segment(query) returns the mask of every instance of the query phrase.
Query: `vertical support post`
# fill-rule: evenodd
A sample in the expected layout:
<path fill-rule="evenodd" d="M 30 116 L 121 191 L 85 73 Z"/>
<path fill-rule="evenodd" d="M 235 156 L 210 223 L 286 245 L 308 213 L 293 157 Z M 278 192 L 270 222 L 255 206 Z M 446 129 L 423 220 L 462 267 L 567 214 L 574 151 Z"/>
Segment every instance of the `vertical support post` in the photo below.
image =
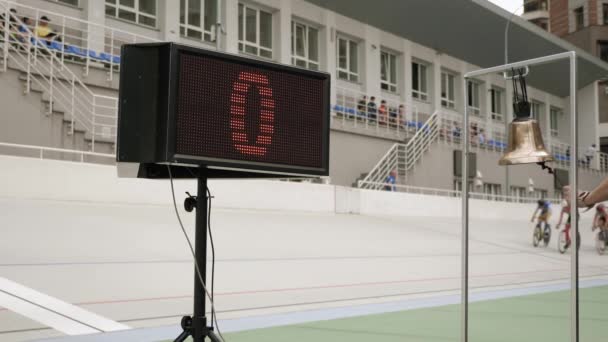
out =
<path fill-rule="evenodd" d="M 207 178 L 205 170 L 201 168 L 199 171 L 198 182 L 196 211 L 195 234 L 195 258 L 199 268 L 200 275 L 206 286 L 207 237 L 207 225 L 208 211 L 207 195 L 206 191 L 207 187 Z M 194 297 L 193 326 L 193 342 L 204 342 L 207 330 L 206 319 L 206 299 L 204 286 L 195 272 Z"/>
<path fill-rule="evenodd" d="M 577 205 L 578 185 L 578 139 L 577 132 L 578 128 L 577 107 L 577 68 L 576 53 L 572 50 L 570 58 L 570 101 L 571 123 L 571 142 L 570 185 L 571 191 L 570 198 L 571 204 L 570 208 L 571 226 L 571 241 L 571 303 L 571 342 L 579 342 L 579 288 L 578 284 L 579 266 L 579 254 L 578 243 L 579 221 Z"/>
<path fill-rule="evenodd" d="M 49 63 L 50 65 L 50 73 L 49 86 L 50 86 L 49 103 L 48 114 L 51 115 L 53 110 L 54 89 L 54 60 L 52 55 L 51 54 Z"/>
<path fill-rule="evenodd" d="M 2 24 L 4 27 L 3 38 L 4 42 L 3 47 L 3 62 L 2 71 L 7 71 L 8 56 L 9 44 L 10 20 L 10 15 L 11 15 L 9 7 L 8 8 L 8 4 L 5 9 L 4 18 L 5 18 L 3 23 Z"/>
<path fill-rule="evenodd" d="M 114 65 L 114 31 L 115 30 L 111 29 L 110 38 L 110 48 L 109 52 L 110 58 L 110 64 L 109 81 L 113 81 Z"/>
<path fill-rule="evenodd" d="M 32 53 L 32 49 L 31 44 L 33 36 L 31 32 L 30 31 L 27 35 L 27 40 L 26 44 L 27 54 L 26 76 L 26 81 L 25 92 L 26 94 L 30 92 L 31 80 L 31 75 Z"/>
<path fill-rule="evenodd" d="M 71 85 L 71 98 L 70 121 L 71 119 L 70 128 L 70 132 L 72 136 L 74 133 L 74 126 L 75 106 L 75 81 L 74 76 L 72 76 Z"/>
<path fill-rule="evenodd" d="M 464 114 L 462 134 L 463 144 L 462 174 L 461 178 L 462 182 L 462 189 L 461 194 L 462 198 L 462 234 L 461 241 L 462 245 L 461 250 L 462 265 L 461 274 L 461 342 L 468 342 L 468 336 L 468 255 L 469 211 L 469 202 L 468 171 L 469 167 L 468 163 L 469 145 L 469 119 L 467 99 L 467 84 L 468 78 L 463 78 L 464 110 Z"/>
<path fill-rule="evenodd" d="M 37 61 L 38 46 L 39 42 L 38 38 L 34 33 L 33 37 L 34 47 L 34 57 L 33 61 L 30 61 L 30 63 L 36 63 Z M 39 16 L 39 12 L 38 8 L 35 12 L 35 14 L 36 18 L 34 27 L 38 27 L 39 26 L 40 14 Z M 36 31 L 31 31 L 34 32 Z"/>
<path fill-rule="evenodd" d="M 66 42 L 66 36 L 65 32 L 66 24 L 66 18 L 64 15 L 62 18 L 62 28 L 61 37 L 63 41 L 62 40 L 61 49 L 61 71 L 65 65 L 64 62 L 65 51 L 64 47 Z"/>
<path fill-rule="evenodd" d="M 96 106 L 97 108 L 96 100 L 96 96 L 93 95 L 93 103 L 91 125 L 92 137 L 91 150 L 95 152 L 95 145 L 96 127 L 96 119 L 95 121 L 96 115 Z"/>

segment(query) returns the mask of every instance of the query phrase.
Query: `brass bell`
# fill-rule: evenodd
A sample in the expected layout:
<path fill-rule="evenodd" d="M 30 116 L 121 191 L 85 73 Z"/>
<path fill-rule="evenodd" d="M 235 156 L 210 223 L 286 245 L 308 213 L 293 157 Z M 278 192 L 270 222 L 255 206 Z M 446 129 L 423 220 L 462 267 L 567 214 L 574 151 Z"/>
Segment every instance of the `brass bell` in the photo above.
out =
<path fill-rule="evenodd" d="M 509 124 L 509 132 L 508 147 L 506 152 L 499 161 L 499 165 L 509 165 L 533 163 L 542 163 L 553 161 L 553 156 L 546 151 L 538 122 L 531 118 L 531 105 L 528 99 L 525 75 L 522 69 L 519 70 L 513 70 L 513 77 L 512 75 L 514 93 L 513 104 L 514 115 L 517 117 Z M 517 90 L 521 89 L 521 93 Z"/>
<path fill-rule="evenodd" d="M 499 161 L 499 165 L 510 165 L 532 163 L 550 162 L 554 160 L 553 156 L 545 148 L 540 128 L 537 121 L 530 118 L 524 119 L 517 119 L 510 123 L 509 128 L 509 134 L 508 147 L 506 152 Z"/>

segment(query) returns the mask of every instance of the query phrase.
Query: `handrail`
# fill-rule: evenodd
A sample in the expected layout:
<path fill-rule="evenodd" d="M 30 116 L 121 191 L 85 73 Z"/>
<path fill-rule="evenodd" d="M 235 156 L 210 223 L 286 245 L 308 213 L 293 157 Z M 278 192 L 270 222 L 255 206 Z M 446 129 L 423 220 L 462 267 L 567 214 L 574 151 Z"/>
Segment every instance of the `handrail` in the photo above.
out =
<path fill-rule="evenodd" d="M 108 154 L 95 152 L 57 148 L 41 146 L 30 145 L 1 142 L 0 143 L 0 147 L 13 148 L 25 150 L 33 150 L 39 152 L 38 157 L 41 159 L 46 159 L 44 153 L 45 152 L 53 152 L 71 154 L 80 156 L 80 162 L 85 162 L 85 156 L 97 157 L 110 159 L 113 161 L 117 160 L 115 154 Z"/>
<path fill-rule="evenodd" d="M 427 195 L 450 197 L 460 197 L 462 192 L 458 190 L 454 190 L 435 188 L 414 186 L 402 184 L 392 184 L 384 182 L 379 182 L 359 181 L 363 184 L 373 185 L 378 188 L 393 187 L 399 191 L 397 192 L 403 192 Z M 530 203 L 538 201 L 539 198 L 535 197 L 524 197 L 501 195 L 497 195 L 475 192 L 468 193 L 471 199 L 495 200 L 507 202 L 511 202 Z M 562 201 L 558 198 L 546 199 L 554 204 L 558 204 Z"/>
<path fill-rule="evenodd" d="M 24 25 L 21 19 L 9 11 L 8 1 L 0 1 L 0 7 L 6 18 L 14 19 L 10 24 L 23 30 L 16 33 L 13 27 L 10 34 L 5 31 L 3 39 L 4 43 L 4 69 L 9 59 L 27 73 L 26 92 L 30 91 L 30 83 L 34 82 L 50 95 L 48 112 L 52 114 L 54 103 L 60 104 L 70 116 L 72 134 L 76 123 L 81 123 L 85 130 L 91 133 L 91 144 L 94 151 L 97 136 L 113 140 L 115 136 L 116 118 L 118 98 L 109 96 L 96 94 L 68 68 L 64 67 L 63 60 L 56 55 L 56 51 L 50 49 L 46 40 L 35 36 L 30 27 Z M 45 61 L 48 65 L 40 62 Z"/>
<path fill-rule="evenodd" d="M 376 164 L 363 180 L 358 180 L 358 187 L 370 186 L 376 189 L 380 181 L 384 181 L 390 172 L 394 170 L 397 171 L 397 176 L 406 174 L 414 166 L 431 144 L 435 141 L 438 135 L 437 123 L 440 111 L 437 111 L 427 119 L 427 120 L 416 132 L 407 144 L 395 143 L 391 147 Z M 400 164 L 400 158 L 403 159 Z"/>

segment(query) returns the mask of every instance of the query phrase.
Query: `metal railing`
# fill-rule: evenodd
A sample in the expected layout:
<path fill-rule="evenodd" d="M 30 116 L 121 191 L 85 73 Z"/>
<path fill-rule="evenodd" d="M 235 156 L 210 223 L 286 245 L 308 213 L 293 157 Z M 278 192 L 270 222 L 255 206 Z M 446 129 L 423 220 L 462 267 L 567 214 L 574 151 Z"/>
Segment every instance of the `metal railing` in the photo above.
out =
<path fill-rule="evenodd" d="M 7 2 L 0 2 L 0 11 L 8 20 L 2 20 L 2 34 L 0 38 L 2 45 L 2 71 L 6 71 L 10 62 L 14 64 L 19 70 L 25 73 L 25 93 L 29 93 L 34 85 L 38 86 L 42 92 L 48 94 L 48 114 L 61 110 L 70 118 L 70 133 L 74 133 L 76 125 L 81 125 L 83 130 L 90 134 L 91 150 L 95 152 L 95 144 L 97 139 L 104 139 L 108 142 L 114 142 L 116 135 L 116 120 L 118 101 L 116 97 L 95 94 L 68 68 L 63 63 L 63 55 L 50 48 L 50 41 L 36 37 L 30 28 L 23 23 L 15 14 L 10 12 Z"/>
<path fill-rule="evenodd" d="M 605 172 L 607 172 L 608 170 L 608 154 L 602 152 L 598 152 L 599 167 L 600 171 Z"/>
<path fill-rule="evenodd" d="M 390 134 L 394 135 L 398 138 L 406 138 L 412 135 L 422 124 L 423 117 L 418 111 L 417 107 L 409 103 L 395 101 L 390 99 L 378 98 L 372 104 L 371 97 L 364 93 L 350 89 L 340 87 L 336 87 L 336 102 L 332 107 L 332 122 L 345 126 L 366 130 L 373 132 Z"/>
<path fill-rule="evenodd" d="M 374 167 L 363 180 L 358 181 L 358 188 L 376 189 L 380 189 L 385 186 L 384 182 L 391 172 L 395 171 L 397 180 L 403 177 L 407 177 L 407 172 L 415 167 L 416 164 L 434 141 L 439 137 L 439 112 L 435 112 L 416 132 L 412 138 L 405 144 L 397 143 L 393 145 Z"/>
<path fill-rule="evenodd" d="M 393 188 L 398 192 L 402 192 L 416 194 L 449 197 L 461 197 L 461 191 L 435 188 L 413 186 L 401 184 L 394 184 L 383 182 L 360 181 L 360 188 L 369 189 L 386 189 L 386 191 L 392 191 Z M 485 193 L 475 192 L 469 193 L 469 198 L 474 199 L 505 202 L 520 203 L 535 203 L 540 199 L 537 197 L 533 197 L 511 196 Z M 562 200 L 555 198 L 551 199 L 545 199 L 554 204 L 559 204 Z"/>
<path fill-rule="evenodd" d="M 470 120 L 470 126 L 468 132 L 470 135 L 470 147 L 473 149 L 483 149 L 501 152 L 507 147 L 504 127 L 504 123 L 491 122 L 487 122 L 471 115 Z M 463 126 L 463 117 L 459 114 L 442 112 L 440 120 L 440 139 L 443 143 L 460 145 L 464 134 Z"/>
<path fill-rule="evenodd" d="M 21 157 L 29 157 L 41 159 L 47 159 L 68 161 L 107 164 L 114 164 L 116 160 L 116 156 L 113 154 L 108 154 L 76 150 L 57 148 L 29 145 L 8 143 L 0 142 L 0 150 L 3 155 L 11 155 Z"/>
<path fill-rule="evenodd" d="M 106 69 L 110 81 L 118 74 L 120 66 L 120 50 L 122 45 L 129 43 L 136 43 L 157 42 L 157 39 L 136 34 L 55 12 L 40 9 L 11 1 L 0 0 L 4 8 L 11 8 L 16 10 L 20 19 L 28 18 L 29 26 L 32 30 L 39 25 L 40 17 L 45 16 L 51 20 L 49 26 L 55 34 L 61 37 L 61 42 L 57 41 L 50 48 L 56 52 L 61 52 L 60 59 L 62 63 L 66 61 L 83 64 L 86 76 L 92 66 L 102 67 Z"/>

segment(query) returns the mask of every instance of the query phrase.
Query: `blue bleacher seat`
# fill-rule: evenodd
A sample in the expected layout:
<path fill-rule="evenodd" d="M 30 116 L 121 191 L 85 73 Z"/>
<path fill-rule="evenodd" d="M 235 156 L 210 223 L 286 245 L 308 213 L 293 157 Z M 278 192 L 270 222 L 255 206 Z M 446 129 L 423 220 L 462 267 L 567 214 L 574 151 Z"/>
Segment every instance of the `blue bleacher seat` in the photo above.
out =
<path fill-rule="evenodd" d="M 356 114 L 356 110 L 353 108 L 347 108 L 346 111 L 348 114 L 354 115 Z"/>
<path fill-rule="evenodd" d="M 54 50 L 61 51 L 63 50 L 63 44 L 59 42 L 55 41 L 51 41 L 49 47 Z"/>
<path fill-rule="evenodd" d="M 72 54 L 84 57 L 88 56 L 87 55 L 87 51 L 78 47 L 69 45 L 67 45 L 65 49 L 66 52 Z"/>
<path fill-rule="evenodd" d="M 88 55 L 90 58 L 97 59 L 101 59 L 99 55 L 96 51 L 90 50 L 88 50 Z"/>
<path fill-rule="evenodd" d="M 116 64 L 120 64 L 120 56 L 113 56 L 112 58 L 112 62 Z"/>
<path fill-rule="evenodd" d="M 112 56 L 109 54 L 103 52 L 101 53 L 100 53 L 98 57 L 102 60 L 107 62 L 111 62 L 112 60 Z"/>

